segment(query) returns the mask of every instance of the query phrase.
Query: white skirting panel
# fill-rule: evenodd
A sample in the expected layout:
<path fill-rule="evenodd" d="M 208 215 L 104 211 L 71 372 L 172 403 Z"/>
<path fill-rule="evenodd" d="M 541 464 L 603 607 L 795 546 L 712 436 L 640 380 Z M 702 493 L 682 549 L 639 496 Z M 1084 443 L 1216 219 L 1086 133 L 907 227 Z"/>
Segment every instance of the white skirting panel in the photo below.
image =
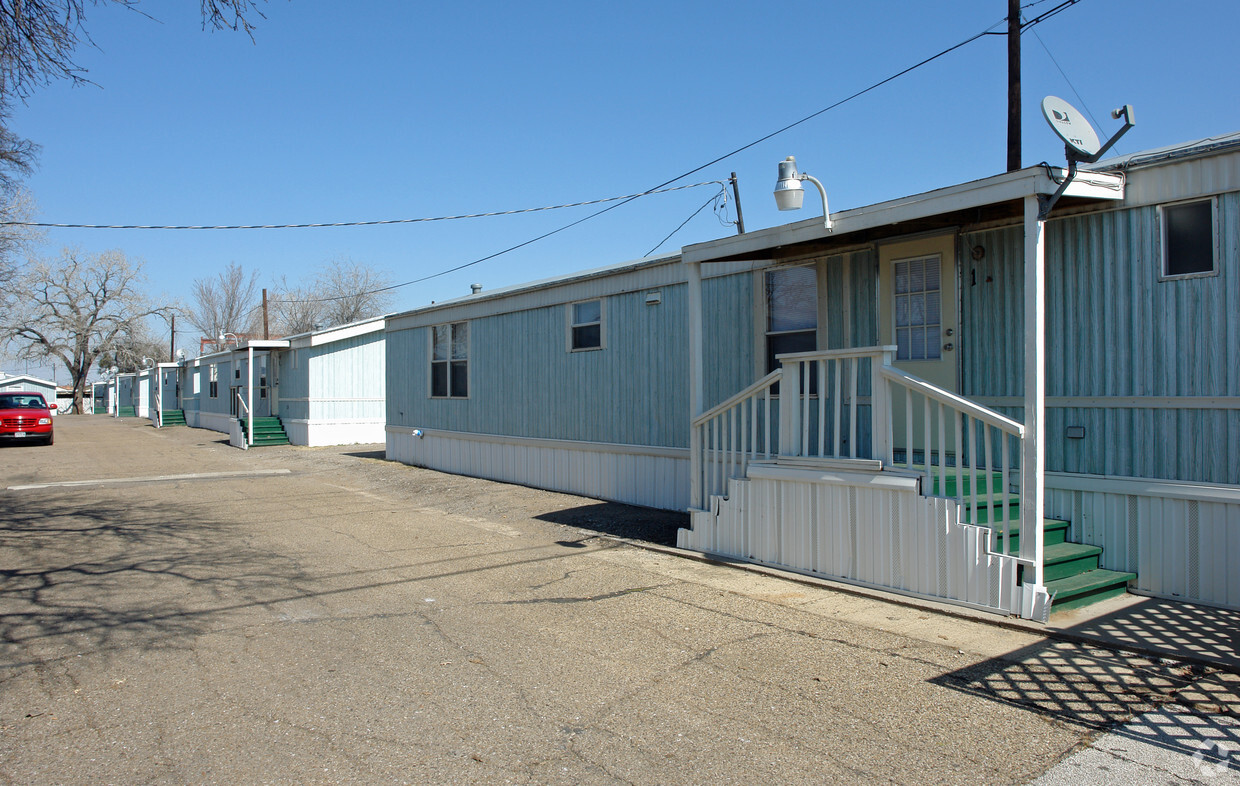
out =
<path fill-rule="evenodd" d="M 1104 478 L 1073 475 L 1051 475 L 1047 477 L 1046 515 L 1071 522 L 1072 540 L 1102 547 L 1101 563 L 1104 568 L 1137 573 L 1132 589 L 1146 594 L 1240 609 L 1240 571 L 1234 567 L 1240 552 L 1240 489 L 1131 479 Z"/>
<path fill-rule="evenodd" d="M 316 421 L 304 419 L 285 419 L 281 421 L 291 444 L 306 446 L 320 446 L 383 443 L 385 439 L 385 422 L 381 419 Z"/>
<path fill-rule="evenodd" d="M 230 415 L 222 413 L 199 412 L 192 410 L 185 410 L 184 413 L 187 423 L 190 427 L 206 429 L 226 433 L 230 432 L 233 419 Z"/>
<path fill-rule="evenodd" d="M 831 578 L 1008 614 L 1019 613 L 1021 591 L 1016 584 L 1017 560 L 988 551 L 990 529 L 958 523 L 958 505 L 951 500 L 921 496 L 916 479 L 879 472 L 820 471 L 774 467 L 750 467 L 750 478 L 730 481 L 728 499 L 713 497 L 707 511 L 691 511 L 691 529 L 680 529 L 677 546 Z"/>
<path fill-rule="evenodd" d="M 685 510 L 689 505 L 690 482 L 689 452 L 683 449 L 539 439 L 532 439 L 426 430 L 418 437 L 412 429 L 389 426 L 386 431 L 386 455 L 388 459 L 451 473 L 478 477 L 630 504 L 673 510 Z"/>

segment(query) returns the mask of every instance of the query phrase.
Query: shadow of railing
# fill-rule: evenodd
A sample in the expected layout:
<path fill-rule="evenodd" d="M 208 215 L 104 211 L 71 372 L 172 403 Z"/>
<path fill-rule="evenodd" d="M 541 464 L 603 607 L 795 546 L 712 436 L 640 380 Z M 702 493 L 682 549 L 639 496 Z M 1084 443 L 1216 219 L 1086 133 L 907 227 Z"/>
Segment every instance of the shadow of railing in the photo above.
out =
<path fill-rule="evenodd" d="M 1122 609 L 1075 623 L 1069 621 L 1056 625 L 1056 619 L 1052 616 L 1051 625 L 1067 634 L 1105 641 L 1118 647 L 1163 654 L 1168 657 L 1215 665 L 1240 673 L 1240 611 L 1231 610 L 1157 598 L 1145 598 Z"/>
<path fill-rule="evenodd" d="M 974 696 L 1020 708 L 1060 722 L 1128 736 L 1156 746 L 1191 756 L 1198 751 L 1201 741 L 1222 737 L 1231 723 L 1222 717 L 1169 711 L 1176 694 L 1208 673 L 1208 668 L 1156 657 L 1147 657 L 1074 642 L 1056 641 L 1038 644 L 944 674 L 929 681 L 934 684 Z M 1125 728 L 1122 724 L 1148 712 L 1154 725 Z"/>

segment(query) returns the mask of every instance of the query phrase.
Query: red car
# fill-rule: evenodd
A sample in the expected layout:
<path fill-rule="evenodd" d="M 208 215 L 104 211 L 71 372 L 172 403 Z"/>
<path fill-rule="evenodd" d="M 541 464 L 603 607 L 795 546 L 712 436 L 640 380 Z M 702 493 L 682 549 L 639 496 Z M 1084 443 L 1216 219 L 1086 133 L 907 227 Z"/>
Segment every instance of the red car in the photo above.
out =
<path fill-rule="evenodd" d="M 53 418 L 48 406 L 42 395 L 37 393 L 14 391 L 2 391 L 0 395 L 0 444 L 29 441 L 38 442 L 49 445 L 53 444 Z"/>

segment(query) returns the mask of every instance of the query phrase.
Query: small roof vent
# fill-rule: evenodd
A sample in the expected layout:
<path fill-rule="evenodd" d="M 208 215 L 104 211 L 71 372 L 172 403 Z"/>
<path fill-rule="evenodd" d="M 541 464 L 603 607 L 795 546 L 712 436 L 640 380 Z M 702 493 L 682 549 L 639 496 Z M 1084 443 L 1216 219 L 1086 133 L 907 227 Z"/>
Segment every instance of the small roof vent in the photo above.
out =
<path fill-rule="evenodd" d="M 471 293 L 476 295 L 482 291 L 483 287 L 482 283 L 474 283 L 470 285 Z"/>

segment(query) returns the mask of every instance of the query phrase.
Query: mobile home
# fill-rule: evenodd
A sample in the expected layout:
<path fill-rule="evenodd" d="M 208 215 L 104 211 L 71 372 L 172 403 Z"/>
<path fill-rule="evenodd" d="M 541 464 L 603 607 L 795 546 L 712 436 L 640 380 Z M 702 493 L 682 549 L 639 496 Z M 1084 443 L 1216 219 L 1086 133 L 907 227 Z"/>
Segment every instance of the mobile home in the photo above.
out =
<path fill-rule="evenodd" d="M 691 511 L 679 543 L 689 548 L 1030 618 L 1124 589 L 1240 608 L 1240 573 L 1228 568 L 1240 545 L 1240 134 L 1105 161 L 1077 174 L 1048 215 L 1042 210 L 1067 173 L 1042 165 L 861 208 L 687 247 L 679 257 L 654 259 L 457 300 L 392 316 L 387 322 L 387 455 L 408 463 L 621 501 Z"/>

